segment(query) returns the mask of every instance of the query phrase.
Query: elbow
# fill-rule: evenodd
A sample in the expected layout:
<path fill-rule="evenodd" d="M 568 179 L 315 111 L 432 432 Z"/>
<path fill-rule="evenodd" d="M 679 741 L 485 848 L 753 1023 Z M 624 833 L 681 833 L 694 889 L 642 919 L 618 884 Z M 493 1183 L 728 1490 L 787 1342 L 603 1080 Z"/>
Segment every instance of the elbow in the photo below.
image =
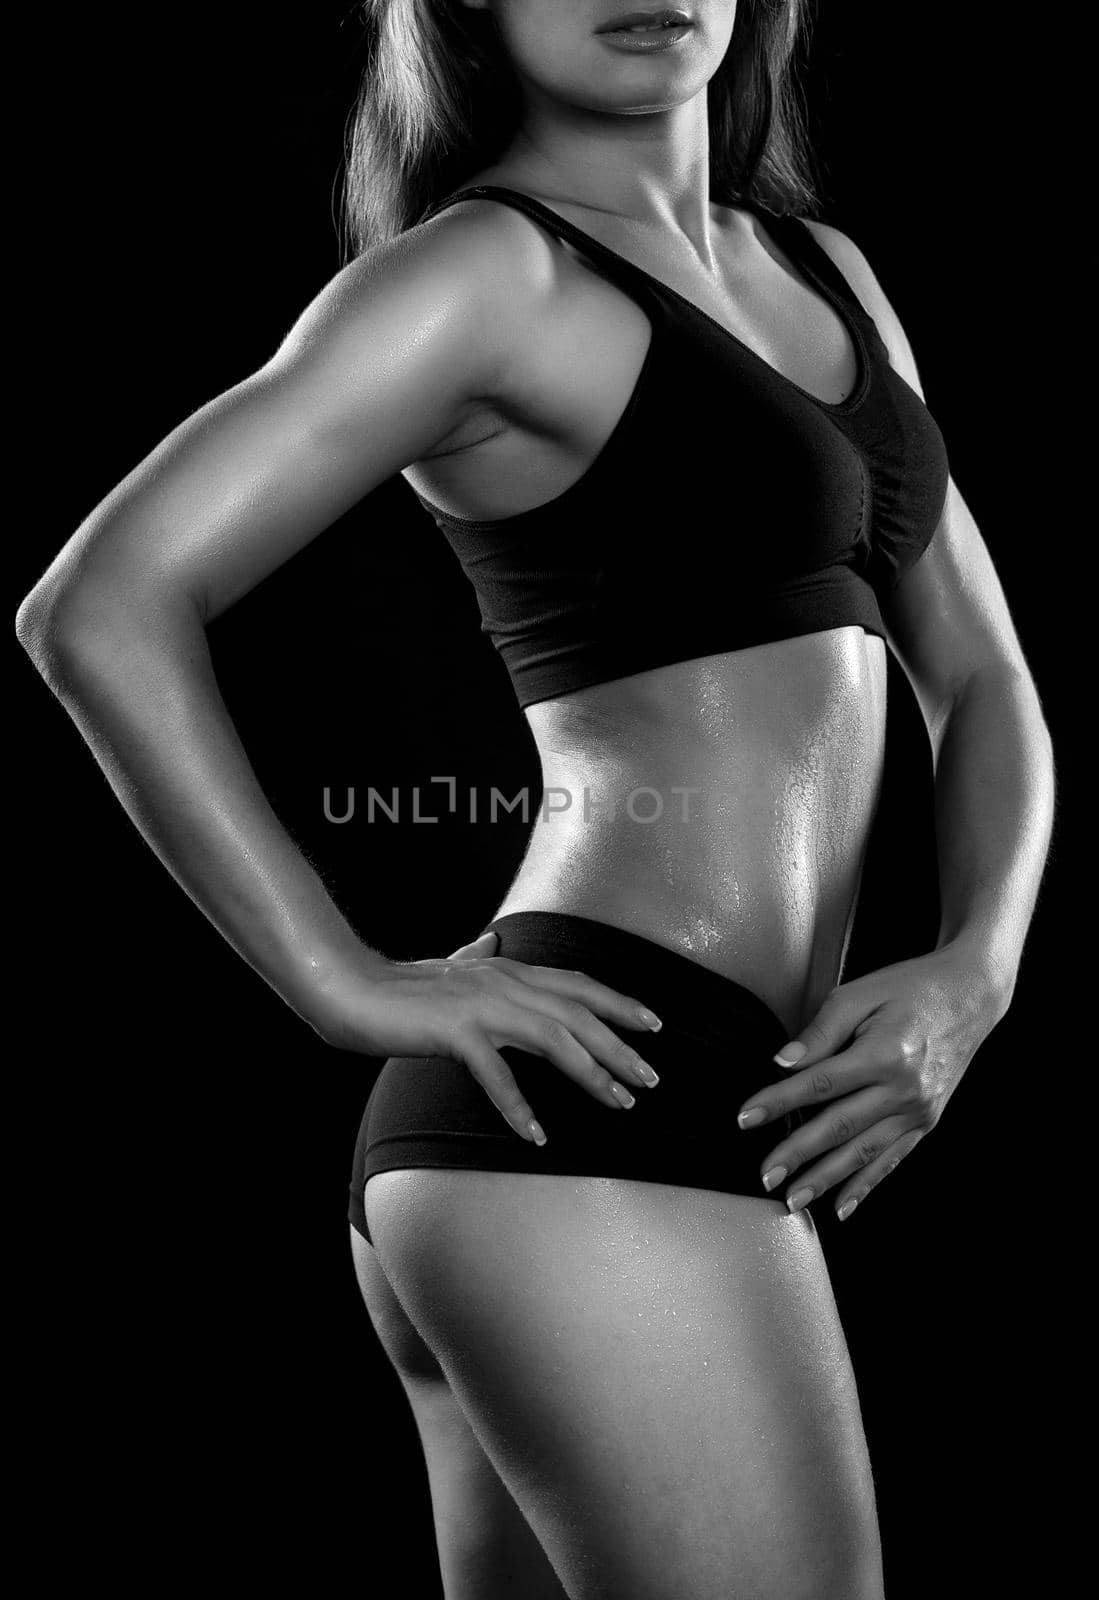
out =
<path fill-rule="evenodd" d="M 1020 709 L 1020 716 L 1026 728 L 1028 740 L 1034 753 L 1052 769 L 1055 761 L 1052 733 L 1037 685 L 1029 669 L 1025 665 L 1011 673 L 1011 690 Z"/>
<path fill-rule="evenodd" d="M 158 586 L 122 586 L 103 578 L 87 575 L 69 584 L 51 585 L 46 577 L 25 596 L 15 616 L 16 636 L 39 672 L 49 680 L 67 678 L 77 671 L 109 671 L 129 655 L 135 641 L 164 640 L 178 632 L 175 626 L 185 615 L 201 628 L 197 608 Z"/>
<path fill-rule="evenodd" d="M 47 671 L 51 661 L 64 654 L 71 633 L 72 611 L 65 603 L 65 598 L 50 593 L 44 581 L 30 590 L 19 605 L 15 618 L 15 629 L 17 640 L 40 671 Z"/>
<path fill-rule="evenodd" d="M 32 590 L 24 597 L 17 610 L 15 618 L 15 629 L 17 640 L 29 655 L 35 656 L 42 630 L 41 610 L 36 595 L 36 591 Z"/>
<path fill-rule="evenodd" d="M 1033 757 L 1052 772 L 1055 762 L 1053 736 L 1034 677 L 1025 663 L 1011 662 L 975 672 L 967 678 L 952 702 L 952 711 L 965 711 L 971 707 L 987 708 L 989 714 L 997 717 L 1004 726 L 1013 725 Z"/>
<path fill-rule="evenodd" d="M 96 636 L 102 642 L 109 625 L 102 598 L 82 584 L 60 589 L 44 580 L 25 596 L 16 613 L 15 628 L 18 640 L 40 673 L 49 677 L 57 667 L 66 665 L 91 650 Z"/>

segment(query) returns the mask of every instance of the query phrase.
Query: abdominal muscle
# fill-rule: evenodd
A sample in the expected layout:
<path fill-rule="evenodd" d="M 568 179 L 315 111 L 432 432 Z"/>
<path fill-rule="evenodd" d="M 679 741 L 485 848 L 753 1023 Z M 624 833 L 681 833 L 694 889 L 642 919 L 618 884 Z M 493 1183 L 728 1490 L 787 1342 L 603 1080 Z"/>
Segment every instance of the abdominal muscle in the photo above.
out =
<path fill-rule="evenodd" d="M 730 653 L 682 662 L 574 692 L 526 709 L 542 764 L 543 798 L 524 860 L 496 916 L 527 910 L 557 911 L 607 922 L 663 944 L 751 989 L 776 1012 L 793 1037 L 840 978 L 883 769 L 886 716 L 886 660 L 883 640 L 848 625 Z"/>

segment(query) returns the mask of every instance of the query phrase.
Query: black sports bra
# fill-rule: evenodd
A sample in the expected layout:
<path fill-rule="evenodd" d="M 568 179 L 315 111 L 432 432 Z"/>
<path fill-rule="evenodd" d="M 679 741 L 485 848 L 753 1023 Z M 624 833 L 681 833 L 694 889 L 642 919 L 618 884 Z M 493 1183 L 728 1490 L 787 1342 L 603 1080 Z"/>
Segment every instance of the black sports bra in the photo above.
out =
<path fill-rule="evenodd" d="M 922 399 L 892 367 L 875 323 L 804 221 L 751 207 L 785 252 L 839 314 L 853 341 L 859 370 L 852 393 L 835 404 L 809 394 L 686 298 L 526 193 L 487 183 L 459 190 L 428 210 L 423 220 L 467 197 L 487 197 L 514 206 L 589 257 L 646 312 L 653 332 L 633 393 L 596 458 L 577 481 L 549 501 L 507 517 L 479 522 L 453 515 L 416 494 L 446 536 L 477 592 L 483 626 L 505 662 L 521 707 L 651 668 L 851 624 L 885 637 L 878 599 L 912 566 L 931 540 L 945 504 L 949 466 L 942 434 Z"/>

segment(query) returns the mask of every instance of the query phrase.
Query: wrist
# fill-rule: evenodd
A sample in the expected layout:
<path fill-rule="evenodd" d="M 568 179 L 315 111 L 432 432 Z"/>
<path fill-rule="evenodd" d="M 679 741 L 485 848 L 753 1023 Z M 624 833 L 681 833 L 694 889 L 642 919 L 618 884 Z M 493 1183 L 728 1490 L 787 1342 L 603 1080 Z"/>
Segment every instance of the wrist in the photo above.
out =
<path fill-rule="evenodd" d="M 965 967 L 968 981 L 980 995 L 997 1020 L 1004 1015 L 1012 1002 L 1018 970 L 1018 961 L 1007 954 L 988 936 L 975 930 L 964 930 L 950 938 L 941 936 L 936 946 L 938 952 L 949 954 Z"/>
<path fill-rule="evenodd" d="M 332 1029 L 335 1021 L 346 1014 L 346 1008 L 353 997 L 359 1001 L 393 969 L 395 964 L 358 939 L 335 947 L 313 948 L 299 958 L 289 979 L 281 988 L 282 996 L 294 1011 L 325 1037 Z"/>

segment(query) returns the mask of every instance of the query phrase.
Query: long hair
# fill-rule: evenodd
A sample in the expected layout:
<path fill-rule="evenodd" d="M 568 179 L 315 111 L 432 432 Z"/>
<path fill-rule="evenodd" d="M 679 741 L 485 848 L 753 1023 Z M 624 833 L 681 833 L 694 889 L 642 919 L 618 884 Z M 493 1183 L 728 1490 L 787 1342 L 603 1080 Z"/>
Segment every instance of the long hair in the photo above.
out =
<path fill-rule="evenodd" d="M 491 11 L 469 9 L 457 0 L 359 0 L 364 23 L 364 61 L 357 101 L 348 123 L 340 211 L 341 239 L 345 262 L 416 224 L 435 203 L 499 158 L 516 135 L 523 96 Z M 810 214 L 818 205 L 799 77 L 801 50 L 809 35 L 809 0 L 740 0 L 729 49 L 707 87 L 712 201 L 734 205 L 746 199 L 777 213 Z"/>

